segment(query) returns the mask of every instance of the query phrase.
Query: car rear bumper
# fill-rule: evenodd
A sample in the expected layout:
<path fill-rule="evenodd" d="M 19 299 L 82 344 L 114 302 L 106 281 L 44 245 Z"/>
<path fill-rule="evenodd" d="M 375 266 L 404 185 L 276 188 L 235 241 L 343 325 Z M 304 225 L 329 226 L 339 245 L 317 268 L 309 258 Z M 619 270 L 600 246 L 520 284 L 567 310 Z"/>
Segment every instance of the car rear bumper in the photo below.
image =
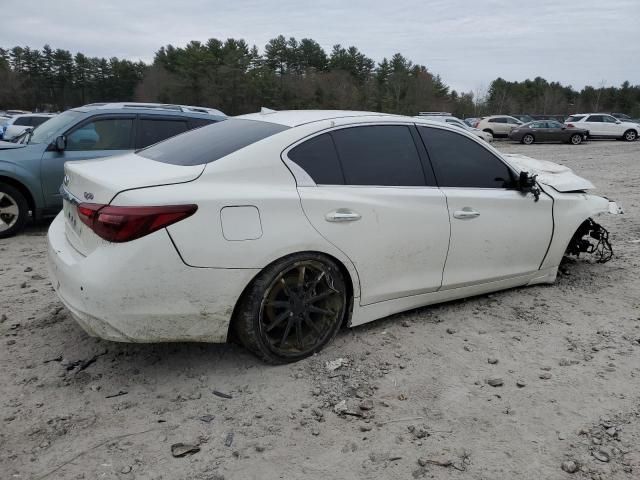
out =
<path fill-rule="evenodd" d="M 226 342 L 228 328 L 236 302 L 244 288 L 258 271 L 253 269 L 232 269 L 196 268 L 185 265 L 179 257 L 166 231 L 161 230 L 135 241 L 119 244 L 105 242 L 86 257 L 77 252 L 67 240 L 64 229 L 64 217 L 60 213 L 51 224 L 48 234 L 48 263 L 51 280 L 56 292 L 73 317 L 89 335 L 113 341 L 134 342 L 190 341 L 209 342 Z"/>

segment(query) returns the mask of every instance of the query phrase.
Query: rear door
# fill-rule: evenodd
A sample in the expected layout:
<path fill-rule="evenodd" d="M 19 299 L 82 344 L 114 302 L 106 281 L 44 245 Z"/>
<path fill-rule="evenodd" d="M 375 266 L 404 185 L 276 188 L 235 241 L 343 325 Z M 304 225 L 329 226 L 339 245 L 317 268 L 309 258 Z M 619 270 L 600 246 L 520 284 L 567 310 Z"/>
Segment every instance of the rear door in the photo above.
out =
<path fill-rule="evenodd" d="M 604 121 L 603 115 L 589 115 L 584 122 L 585 127 L 589 132 L 591 136 L 608 136 L 608 131 L 606 125 Z"/>
<path fill-rule="evenodd" d="M 562 124 L 554 120 L 549 120 L 545 122 L 546 124 L 546 129 L 548 137 L 548 140 L 553 141 L 564 141 L 567 139 L 566 130 Z"/>
<path fill-rule="evenodd" d="M 536 202 L 531 194 L 525 194 L 513 188 L 515 173 L 497 156 L 478 141 L 448 130 L 419 125 L 418 129 L 425 143 L 438 184 L 446 196 L 451 227 L 451 238 L 443 278 L 442 289 L 449 289 L 515 277 L 537 271 L 544 257 L 552 237 L 552 199 L 543 193 Z"/>
<path fill-rule="evenodd" d="M 350 258 L 358 272 L 361 290 L 360 303 L 364 305 L 391 299 L 434 291 L 440 288 L 449 239 L 449 222 L 445 198 L 442 192 L 436 187 L 431 169 L 425 171 L 422 161 L 424 148 L 413 125 L 375 125 L 343 127 L 311 138 L 284 152 L 285 160 L 298 179 L 298 189 L 305 214 L 318 232 Z"/>
<path fill-rule="evenodd" d="M 62 204 L 61 196 L 59 191 L 64 175 L 64 164 L 68 161 L 82 160 L 117 155 L 131 151 L 134 147 L 134 130 L 135 114 L 123 114 L 113 115 L 109 114 L 89 118 L 77 124 L 66 132 L 66 149 L 60 153 L 50 146 L 43 155 L 41 163 L 41 180 L 45 202 L 47 208 L 60 208 Z"/>

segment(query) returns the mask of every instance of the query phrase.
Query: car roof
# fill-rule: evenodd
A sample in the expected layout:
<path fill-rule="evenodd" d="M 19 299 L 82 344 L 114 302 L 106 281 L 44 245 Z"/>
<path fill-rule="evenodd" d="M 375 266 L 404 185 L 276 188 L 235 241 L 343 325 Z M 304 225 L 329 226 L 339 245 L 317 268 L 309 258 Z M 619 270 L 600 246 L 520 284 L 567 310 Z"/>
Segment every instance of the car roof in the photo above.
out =
<path fill-rule="evenodd" d="M 375 112 L 340 110 L 290 110 L 276 111 L 263 109 L 263 111 L 256 113 L 241 115 L 233 118 L 270 122 L 292 127 L 310 123 L 341 118 L 376 117 L 394 119 L 407 119 L 412 121 L 417 119 L 412 117 Z"/>
<path fill-rule="evenodd" d="M 107 111 L 120 112 L 124 110 L 139 113 L 139 112 L 164 114 L 171 113 L 176 113 L 187 114 L 195 116 L 201 115 L 210 116 L 227 117 L 224 113 L 216 109 L 205 107 L 184 105 L 152 103 L 132 102 L 110 102 L 106 103 L 94 103 L 74 108 L 72 110 L 86 113 L 98 110 L 108 113 Z"/>

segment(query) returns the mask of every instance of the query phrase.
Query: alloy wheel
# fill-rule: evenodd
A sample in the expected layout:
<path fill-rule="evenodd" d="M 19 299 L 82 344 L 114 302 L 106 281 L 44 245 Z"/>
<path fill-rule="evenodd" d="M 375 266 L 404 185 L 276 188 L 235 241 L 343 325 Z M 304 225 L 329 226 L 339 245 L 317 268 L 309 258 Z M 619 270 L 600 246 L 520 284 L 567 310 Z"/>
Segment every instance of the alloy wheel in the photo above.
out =
<path fill-rule="evenodd" d="M 8 230 L 15 225 L 19 218 L 19 208 L 15 198 L 4 192 L 0 192 L 0 233 Z"/>
<path fill-rule="evenodd" d="M 534 138 L 533 136 L 528 134 L 523 137 L 523 143 L 529 145 L 533 143 L 534 142 Z"/>
<path fill-rule="evenodd" d="M 315 260 L 305 260 L 293 264 L 279 274 L 267 289 L 262 301 L 259 320 L 260 332 L 268 347 L 274 354 L 284 357 L 298 357 L 308 354 L 324 343 L 327 338 L 335 331 L 336 322 L 341 322 L 344 314 L 346 299 L 344 288 L 336 288 L 330 270 L 327 265 Z"/>
<path fill-rule="evenodd" d="M 571 143 L 574 145 L 579 145 L 582 141 L 582 137 L 579 135 L 573 135 L 571 138 Z"/>
<path fill-rule="evenodd" d="M 636 132 L 631 130 L 627 132 L 626 131 L 625 138 L 628 141 L 634 141 L 636 138 Z"/>

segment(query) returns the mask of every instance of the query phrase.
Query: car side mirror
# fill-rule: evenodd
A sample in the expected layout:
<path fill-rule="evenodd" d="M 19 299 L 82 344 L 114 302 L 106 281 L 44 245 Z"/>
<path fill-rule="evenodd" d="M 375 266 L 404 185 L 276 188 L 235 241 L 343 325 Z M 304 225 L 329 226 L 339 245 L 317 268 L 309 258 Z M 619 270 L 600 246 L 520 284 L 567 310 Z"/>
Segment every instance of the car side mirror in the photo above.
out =
<path fill-rule="evenodd" d="M 622 122 L 620 120 L 616 120 L 616 124 L 621 124 Z"/>
<path fill-rule="evenodd" d="M 531 193 L 533 194 L 536 202 L 539 200 L 540 194 L 541 192 L 537 185 L 536 179 L 537 175 L 531 175 L 526 171 L 521 171 L 519 175 L 518 182 L 518 190 L 526 194 Z"/>
<path fill-rule="evenodd" d="M 54 146 L 56 151 L 61 152 L 63 152 L 66 148 L 66 137 L 63 135 L 59 135 L 55 140 Z"/>

